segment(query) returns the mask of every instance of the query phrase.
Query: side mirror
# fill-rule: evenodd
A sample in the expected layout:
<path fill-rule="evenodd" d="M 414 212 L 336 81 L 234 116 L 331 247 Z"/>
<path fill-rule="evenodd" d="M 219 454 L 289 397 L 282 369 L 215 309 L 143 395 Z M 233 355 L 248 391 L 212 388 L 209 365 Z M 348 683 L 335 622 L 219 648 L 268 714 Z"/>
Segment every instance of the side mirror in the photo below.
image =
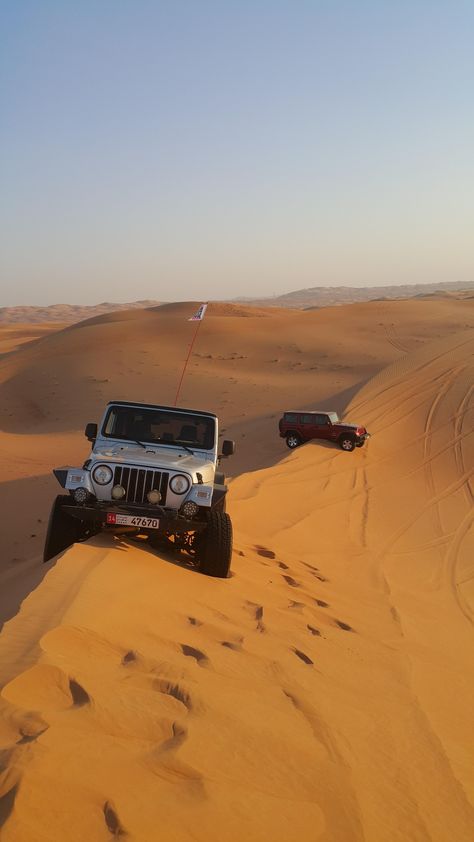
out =
<path fill-rule="evenodd" d="M 224 440 L 222 444 L 222 456 L 227 457 L 233 455 L 235 451 L 235 442 L 232 440 Z"/>
<path fill-rule="evenodd" d="M 96 439 L 97 435 L 98 428 L 96 423 L 88 423 L 86 426 L 85 431 L 85 435 L 88 440 L 92 442 Z"/>

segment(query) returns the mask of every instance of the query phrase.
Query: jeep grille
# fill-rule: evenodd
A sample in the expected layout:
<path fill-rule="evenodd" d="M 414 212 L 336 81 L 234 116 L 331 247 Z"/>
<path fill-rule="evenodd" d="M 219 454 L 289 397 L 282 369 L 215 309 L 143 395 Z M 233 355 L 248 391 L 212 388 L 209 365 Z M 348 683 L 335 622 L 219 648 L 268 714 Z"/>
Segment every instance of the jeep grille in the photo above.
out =
<path fill-rule="evenodd" d="M 156 471 L 152 469 L 130 468 L 128 467 L 116 466 L 114 476 L 114 485 L 120 485 L 125 488 L 125 501 L 140 503 L 147 502 L 146 494 L 153 489 L 161 491 L 161 499 L 160 504 L 165 505 L 166 501 L 169 477 L 167 472 Z"/>

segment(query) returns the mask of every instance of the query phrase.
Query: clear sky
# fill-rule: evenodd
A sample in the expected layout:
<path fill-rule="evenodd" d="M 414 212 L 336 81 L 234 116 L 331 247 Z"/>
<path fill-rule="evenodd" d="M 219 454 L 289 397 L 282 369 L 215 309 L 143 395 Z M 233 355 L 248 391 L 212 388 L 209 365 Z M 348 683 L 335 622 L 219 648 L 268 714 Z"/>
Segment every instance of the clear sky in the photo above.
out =
<path fill-rule="evenodd" d="M 201 299 L 274 294 L 315 285 L 370 285 L 474 280 L 474 0 L 101 0 L 0 0 L 1 306 L 14 304 L 91 303 L 105 301 Z"/>

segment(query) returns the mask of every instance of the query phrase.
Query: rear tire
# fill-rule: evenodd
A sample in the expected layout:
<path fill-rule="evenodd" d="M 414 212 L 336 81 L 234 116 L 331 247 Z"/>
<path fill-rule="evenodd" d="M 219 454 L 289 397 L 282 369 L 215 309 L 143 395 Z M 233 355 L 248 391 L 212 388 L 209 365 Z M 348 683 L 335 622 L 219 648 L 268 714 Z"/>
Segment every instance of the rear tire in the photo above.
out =
<path fill-rule="evenodd" d="M 291 432 L 286 435 L 286 443 L 289 449 L 294 449 L 301 444 L 301 438 L 297 433 Z"/>
<path fill-rule="evenodd" d="M 342 450 L 347 451 L 345 452 L 350 452 L 354 450 L 356 445 L 354 437 L 350 435 L 342 435 L 339 440 L 339 444 Z"/>
<path fill-rule="evenodd" d="M 49 519 L 45 543 L 43 557 L 43 562 L 46 562 L 86 536 L 87 532 L 80 521 L 69 515 L 62 510 L 62 506 L 71 503 L 71 498 L 66 495 L 58 495 L 55 500 L 52 507 Z"/>
<path fill-rule="evenodd" d="M 206 575 L 219 578 L 227 578 L 229 574 L 232 555 L 232 524 L 229 515 L 225 512 L 214 509 L 207 513 L 207 528 L 202 534 L 198 554 L 199 570 Z"/>

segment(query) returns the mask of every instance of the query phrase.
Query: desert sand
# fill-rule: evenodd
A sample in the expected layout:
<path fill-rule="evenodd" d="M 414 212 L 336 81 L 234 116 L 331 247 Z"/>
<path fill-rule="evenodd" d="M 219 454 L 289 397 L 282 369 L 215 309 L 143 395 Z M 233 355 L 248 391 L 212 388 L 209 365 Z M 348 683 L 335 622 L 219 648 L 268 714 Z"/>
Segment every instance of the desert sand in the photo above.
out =
<path fill-rule="evenodd" d="M 228 508 L 234 522 L 234 555 L 230 580 L 213 580 L 141 543 L 102 536 L 73 547 L 45 566 L 40 561 L 47 512 L 58 489 L 50 468 L 86 458 L 85 422 L 97 420 L 108 398 L 171 403 L 194 326 L 186 321 L 196 305 L 189 303 L 102 316 L 36 339 L 0 357 L 0 446 L 3 468 L 0 505 L 2 520 L 0 677 L 0 836 L 2 842 L 101 841 L 118 835 L 141 842 L 152 840 L 366 842 L 467 842 L 474 837 L 474 769 L 472 736 L 474 580 L 473 461 L 474 303 L 451 298 L 367 303 L 306 312 L 213 304 L 201 326 L 179 404 L 216 411 L 222 420 L 221 434 L 236 439 L 237 454 L 222 465 L 231 478 Z M 367 447 L 348 454 L 323 443 L 310 443 L 290 453 L 278 435 L 277 420 L 284 408 L 335 408 L 349 420 L 364 423 L 373 435 Z"/>

